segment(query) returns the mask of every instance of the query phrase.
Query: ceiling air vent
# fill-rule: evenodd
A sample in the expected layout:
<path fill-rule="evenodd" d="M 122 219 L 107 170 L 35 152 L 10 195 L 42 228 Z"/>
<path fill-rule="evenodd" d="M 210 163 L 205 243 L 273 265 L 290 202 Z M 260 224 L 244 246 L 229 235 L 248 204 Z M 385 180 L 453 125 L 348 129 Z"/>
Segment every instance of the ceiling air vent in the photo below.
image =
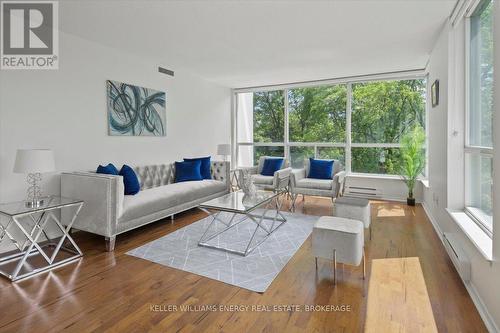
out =
<path fill-rule="evenodd" d="M 158 72 L 174 77 L 174 71 L 161 67 L 158 67 Z"/>

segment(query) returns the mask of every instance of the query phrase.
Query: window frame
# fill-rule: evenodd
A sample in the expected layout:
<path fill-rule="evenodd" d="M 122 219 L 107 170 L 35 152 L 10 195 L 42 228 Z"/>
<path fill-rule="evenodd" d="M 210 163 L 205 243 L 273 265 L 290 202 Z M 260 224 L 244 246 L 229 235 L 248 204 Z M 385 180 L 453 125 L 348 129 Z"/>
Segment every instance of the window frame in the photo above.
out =
<path fill-rule="evenodd" d="M 237 166 L 239 166 L 238 156 L 240 146 L 252 146 L 256 147 L 271 146 L 283 146 L 285 158 L 290 158 L 290 147 L 314 147 L 314 158 L 318 157 L 318 147 L 335 148 L 344 148 L 345 163 L 344 168 L 348 175 L 358 175 L 371 176 L 381 178 L 394 178 L 398 175 L 373 173 L 352 172 L 352 148 L 401 148 L 400 143 L 362 143 L 352 142 L 351 136 L 352 124 L 352 84 L 383 81 L 422 80 L 426 80 L 426 88 L 428 88 L 428 74 L 421 70 L 402 73 L 375 75 L 342 79 L 322 80 L 273 86 L 253 87 L 249 88 L 233 89 L 233 97 L 235 101 L 234 110 L 233 122 L 232 126 L 234 131 L 233 143 L 234 151 L 233 155 Z M 339 85 L 345 83 L 347 90 L 346 115 L 346 123 L 345 138 L 344 142 L 289 142 L 289 105 L 288 90 L 296 88 L 312 87 L 330 85 Z M 277 90 L 283 90 L 284 96 L 284 142 L 237 142 L 238 135 L 237 131 L 238 125 L 238 107 L 237 102 L 239 93 L 250 93 Z M 426 97 L 425 108 L 426 128 L 425 126 L 426 137 L 428 137 L 428 127 L 427 125 L 429 108 Z M 427 173 L 421 177 L 426 178 Z M 428 148 L 425 153 L 428 154 Z M 426 161 L 426 169 L 428 164 Z"/>
<path fill-rule="evenodd" d="M 476 14 L 478 10 L 481 10 L 488 6 L 485 4 L 493 0 L 477 0 L 475 4 L 469 9 L 470 15 L 465 17 L 465 110 L 464 163 L 464 194 L 463 198 L 464 202 L 464 211 L 471 219 L 481 229 L 491 238 L 493 234 L 493 230 L 489 228 L 489 223 L 484 220 L 483 216 L 486 215 L 481 209 L 469 205 L 469 198 L 470 192 L 468 191 L 470 182 L 470 166 L 468 162 L 470 160 L 469 156 L 484 156 L 489 158 L 493 158 L 494 148 L 471 144 L 471 126 L 470 121 L 471 111 L 471 98 L 472 68 L 471 63 L 472 57 L 471 53 L 472 49 L 472 30 L 473 18 Z"/>

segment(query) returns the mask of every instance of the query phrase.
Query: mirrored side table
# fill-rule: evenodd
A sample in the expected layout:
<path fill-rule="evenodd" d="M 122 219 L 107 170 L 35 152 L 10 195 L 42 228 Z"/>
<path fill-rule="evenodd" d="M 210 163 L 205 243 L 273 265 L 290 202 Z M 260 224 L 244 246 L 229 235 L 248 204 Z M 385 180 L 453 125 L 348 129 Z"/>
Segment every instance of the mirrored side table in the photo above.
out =
<path fill-rule="evenodd" d="M 80 200 L 54 196 L 45 197 L 42 207 L 27 207 L 24 201 L 0 204 L 0 249 L 5 252 L 0 253 L 0 274 L 12 281 L 17 281 L 77 260 L 82 256 L 82 252 L 70 235 L 70 231 L 84 202 Z M 65 219 L 62 224 L 61 218 Z"/>

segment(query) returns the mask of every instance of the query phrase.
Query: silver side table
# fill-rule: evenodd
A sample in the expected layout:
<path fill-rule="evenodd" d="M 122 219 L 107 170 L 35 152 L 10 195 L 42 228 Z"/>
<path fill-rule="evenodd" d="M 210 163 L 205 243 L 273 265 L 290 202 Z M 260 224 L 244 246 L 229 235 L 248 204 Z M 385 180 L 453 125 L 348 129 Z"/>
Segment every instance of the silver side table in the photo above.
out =
<path fill-rule="evenodd" d="M 0 249 L 9 248 L 8 252 L 0 253 L 0 274 L 14 282 L 77 260 L 82 256 L 82 252 L 69 233 L 84 202 L 80 200 L 54 196 L 44 198 L 43 206 L 37 207 L 27 207 L 24 201 L 0 204 Z M 63 224 L 61 218 L 65 219 Z"/>

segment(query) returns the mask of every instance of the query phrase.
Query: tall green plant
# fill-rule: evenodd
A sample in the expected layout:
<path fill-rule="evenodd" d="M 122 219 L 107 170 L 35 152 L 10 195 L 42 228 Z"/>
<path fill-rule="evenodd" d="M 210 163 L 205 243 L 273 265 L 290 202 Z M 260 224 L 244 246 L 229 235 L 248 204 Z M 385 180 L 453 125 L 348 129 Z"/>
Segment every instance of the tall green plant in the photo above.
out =
<path fill-rule="evenodd" d="M 413 129 L 404 134 L 400 141 L 401 145 L 401 175 L 408 188 L 408 198 L 414 198 L 414 188 L 418 177 L 423 171 L 425 167 L 425 157 L 424 146 L 426 138 L 425 131 L 420 125 L 416 125 Z"/>

